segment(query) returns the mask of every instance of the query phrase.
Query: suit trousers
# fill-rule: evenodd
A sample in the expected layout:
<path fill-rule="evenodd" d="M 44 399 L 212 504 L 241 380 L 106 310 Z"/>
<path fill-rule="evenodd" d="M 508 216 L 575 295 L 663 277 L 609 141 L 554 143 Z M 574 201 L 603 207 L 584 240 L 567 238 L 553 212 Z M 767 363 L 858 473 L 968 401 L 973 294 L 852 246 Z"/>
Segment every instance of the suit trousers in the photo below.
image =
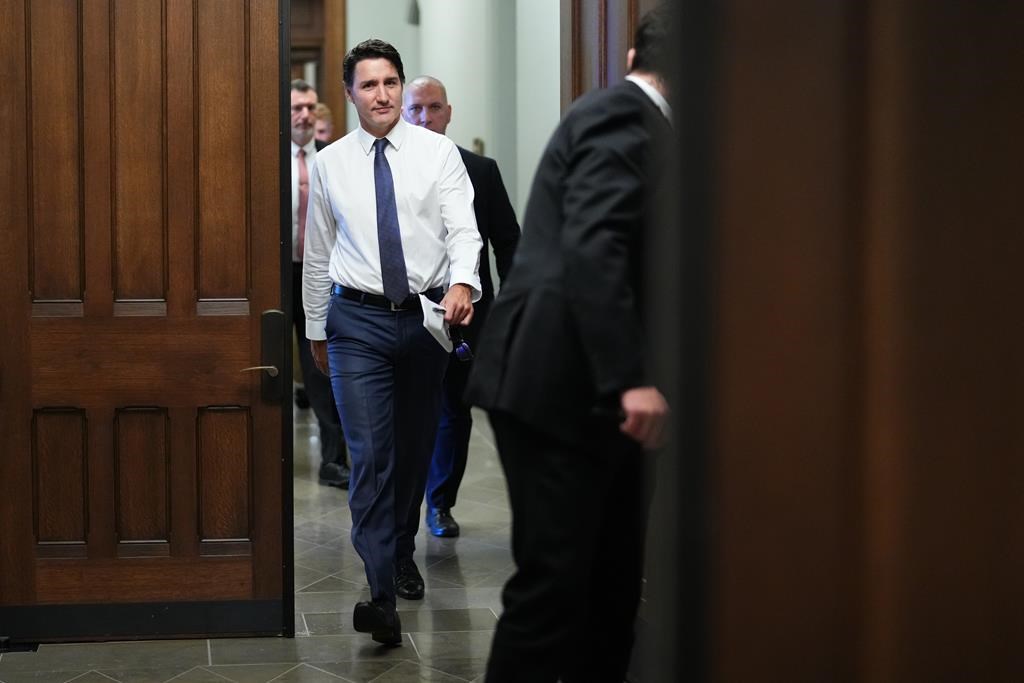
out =
<path fill-rule="evenodd" d="M 634 640 L 634 624 L 641 592 L 647 500 L 644 490 L 644 454 L 640 446 L 620 433 L 613 422 L 596 423 L 586 444 L 562 444 L 507 413 L 493 411 L 489 414 L 508 485 L 512 515 L 512 550 L 517 570 L 503 588 L 504 609 L 496 628 L 486 675 L 486 683 L 621 683 L 625 677 Z"/>
<path fill-rule="evenodd" d="M 423 326 L 421 310 L 395 311 L 332 296 L 326 326 L 331 379 L 347 441 L 351 463 L 349 505 L 352 516 L 351 542 L 363 560 L 372 598 L 395 602 L 394 573 L 396 560 L 413 556 L 415 528 L 410 534 L 405 521 L 419 511 L 439 415 L 441 384 L 449 356 Z"/>
<path fill-rule="evenodd" d="M 334 399 L 330 379 L 317 369 L 313 360 L 309 342 L 306 336 L 306 322 L 302 300 L 302 263 L 293 263 L 293 276 L 292 301 L 293 323 L 296 333 L 301 373 L 307 397 L 317 419 L 320 435 L 322 463 L 335 463 L 341 465 L 346 462 L 346 448 L 343 431 Z"/>
<path fill-rule="evenodd" d="M 449 509 L 456 505 L 457 494 L 467 466 L 469 445 L 472 428 L 471 406 L 463 399 L 473 361 L 460 361 L 452 356 L 445 375 L 441 414 L 426 489 L 426 501 L 430 509 L 444 508 Z M 463 337 L 475 352 L 479 333 L 489 311 L 490 299 L 483 299 L 474 305 L 474 317 L 471 324 L 463 329 Z"/>
<path fill-rule="evenodd" d="M 451 358 L 444 377 L 441 414 L 427 481 L 426 494 L 427 506 L 432 509 L 442 508 L 449 509 L 455 506 L 458 490 L 467 465 L 469 444 L 472 427 L 471 408 L 462 399 L 472 363 Z"/>

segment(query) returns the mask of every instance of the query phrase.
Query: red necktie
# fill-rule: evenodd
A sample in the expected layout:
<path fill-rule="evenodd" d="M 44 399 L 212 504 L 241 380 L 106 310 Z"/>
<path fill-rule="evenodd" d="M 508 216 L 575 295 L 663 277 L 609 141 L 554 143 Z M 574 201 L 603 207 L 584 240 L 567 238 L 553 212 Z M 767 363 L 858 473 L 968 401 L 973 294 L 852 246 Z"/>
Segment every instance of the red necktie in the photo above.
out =
<path fill-rule="evenodd" d="M 298 260 L 303 261 L 305 235 L 309 189 L 309 181 L 308 170 L 305 158 L 306 153 L 304 149 L 300 148 L 297 153 L 298 169 L 298 188 L 299 192 L 298 209 L 298 226 L 297 249 Z"/>

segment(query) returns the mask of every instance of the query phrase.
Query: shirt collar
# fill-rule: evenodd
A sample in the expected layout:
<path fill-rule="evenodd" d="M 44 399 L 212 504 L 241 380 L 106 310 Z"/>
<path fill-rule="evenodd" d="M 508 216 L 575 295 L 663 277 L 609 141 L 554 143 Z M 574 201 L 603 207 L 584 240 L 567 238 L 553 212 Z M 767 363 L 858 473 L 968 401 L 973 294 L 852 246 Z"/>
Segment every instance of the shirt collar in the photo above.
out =
<path fill-rule="evenodd" d="M 306 144 L 301 146 L 294 142 L 294 139 L 291 143 L 291 153 L 293 157 L 297 155 L 299 148 L 305 150 L 306 156 L 309 157 L 315 154 L 316 150 L 315 141 L 315 136 Z"/>
<path fill-rule="evenodd" d="M 672 123 L 672 113 L 671 106 L 662 94 L 645 80 L 633 74 L 628 74 L 625 79 L 632 82 L 638 86 L 652 101 L 661 111 L 668 121 Z"/>
<path fill-rule="evenodd" d="M 409 124 L 400 116 L 398 121 L 385 137 L 396 150 L 400 149 L 406 137 Z M 365 154 L 369 154 L 373 149 L 373 145 L 377 138 L 360 126 L 357 135 L 359 143 Z"/>

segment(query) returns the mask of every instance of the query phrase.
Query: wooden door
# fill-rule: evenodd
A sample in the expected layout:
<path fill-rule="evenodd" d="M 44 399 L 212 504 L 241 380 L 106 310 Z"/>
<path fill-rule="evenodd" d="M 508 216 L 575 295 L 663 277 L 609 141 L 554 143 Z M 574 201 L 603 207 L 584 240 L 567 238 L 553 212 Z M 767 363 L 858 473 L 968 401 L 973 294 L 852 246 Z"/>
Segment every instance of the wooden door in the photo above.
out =
<path fill-rule="evenodd" d="M 0 358 L 0 636 L 31 640 L 289 632 L 292 612 L 282 549 L 283 411 L 278 387 L 288 368 L 261 394 L 261 371 L 245 371 L 282 340 L 261 338 L 261 314 L 281 307 L 281 117 L 278 2 L 231 0 L 6 0 L 0 4 L 0 141 L 0 325 L 5 333 Z M 283 327 L 283 315 L 265 317 L 268 334 Z"/>

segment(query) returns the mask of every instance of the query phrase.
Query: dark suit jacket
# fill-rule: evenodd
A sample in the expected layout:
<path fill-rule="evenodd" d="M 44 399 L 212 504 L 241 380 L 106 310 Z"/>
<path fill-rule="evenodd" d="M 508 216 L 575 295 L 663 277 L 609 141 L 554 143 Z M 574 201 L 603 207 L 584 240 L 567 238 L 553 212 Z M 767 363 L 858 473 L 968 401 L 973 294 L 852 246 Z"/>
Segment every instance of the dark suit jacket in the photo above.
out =
<path fill-rule="evenodd" d="M 664 152 L 671 144 L 671 125 L 641 88 L 629 82 L 583 96 L 569 111 L 552 136 L 537 169 L 524 221 L 523 235 L 510 272 L 484 326 L 466 396 L 473 404 L 511 414 L 542 432 L 576 443 L 590 432 L 595 420 L 616 420 L 619 397 L 625 389 L 654 383 L 645 373 L 643 316 L 643 235 L 652 228 L 656 192 L 663 174 Z"/>
<path fill-rule="evenodd" d="M 459 150 L 474 190 L 474 212 L 483 243 L 480 255 L 479 273 L 481 281 L 482 297 L 475 307 L 473 323 L 465 330 L 465 336 L 471 345 L 476 341 L 479 330 L 487 315 L 489 306 L 494 297 L 494 287 L 487 244 L 493 245 L 498 276 L 504 282 L 511 265 L 520 236 L 520 229 L 497 165 L 493 159 L 478 155 L 459 146 Z"/>

